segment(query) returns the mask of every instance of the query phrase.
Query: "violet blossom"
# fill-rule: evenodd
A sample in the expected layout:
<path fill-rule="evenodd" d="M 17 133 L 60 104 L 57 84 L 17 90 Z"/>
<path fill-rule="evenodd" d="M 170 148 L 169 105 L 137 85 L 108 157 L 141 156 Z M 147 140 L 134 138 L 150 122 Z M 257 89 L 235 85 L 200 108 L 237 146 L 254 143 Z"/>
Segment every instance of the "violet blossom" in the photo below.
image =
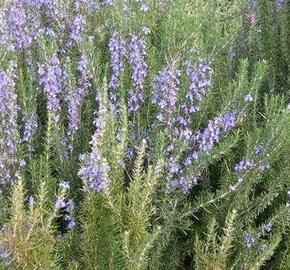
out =
<path fill-rule="evenodd" d="M 109 96 L 112 109 L 113 113 L 116 113 L 118 109 L 118 100 L 117 89 L 120 85 L 120 83 L 121 75 L 124 70 L 124 59 L 126 52 L 126 43 L 125 41 L 118 32 L 114 32 L 111 37 L 109 41 L 110 64 L 111 66 L 111 77 L 109 82 L 110 96 Z"/>
<path fill-rule="evenodd" d="M 132 73 L 131 77 L 133 86 L 133 89 L 130 90 L 128 94 L 128 113 L 135 113 L 139 110 L 141 106 L 144 101 L 144 93 L 143 95 L 144 82 L 147 75 L 147 70 L 148 68 L 145 57 L 146 55 L 146 45 L 144 40 L 137 36 L 133 35 L 129 44 L 129 61 L 132 68 Z"/>
<path fill-rule="evenodd" d="M 63 73 L 62 69 L 60 65 L 60 61 L 55 54 L 49 58 L 48 63 L 44 65 L 40 65 L 38 71 L 40 79 L 40 84 L 43 88 L 43 91 L 47 99 L 47 112 L 51 115 L 52 119 L 55 123 L 58 123 L 60 119 L 60 95 L 62 91 L 62 87 Z"/>

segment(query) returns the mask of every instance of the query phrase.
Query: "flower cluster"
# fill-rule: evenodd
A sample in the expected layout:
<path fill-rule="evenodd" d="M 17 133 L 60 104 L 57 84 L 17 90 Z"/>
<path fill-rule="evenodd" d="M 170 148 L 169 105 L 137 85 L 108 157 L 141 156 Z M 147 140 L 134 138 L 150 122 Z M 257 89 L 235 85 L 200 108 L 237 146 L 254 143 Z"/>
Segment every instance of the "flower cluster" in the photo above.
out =
<path fill-rule="evenodd" d="M 195 108 L 189 109 L 195 111 L 196 109 L 195 107 L 196 101 L 200 101 L 201 100 L 207 95 L 211 85 L 211 80 L 213 72 L 213 70 L 210 64 L 207 60 L 200 60 L 200 62 L 198 63 L 196 68 L 194 69 L 191 61 L 187 61 L 185 65 L 186 67 L 186 74 L 188 78 L 189 84 L 189 90 L 187 94 L 186 93 L 186 98 L 189 102 L 191 106 L 195 106 L 194 107 Z"/>
<path fill-rule="evenodd" d="M 129 49 L 130 63 L 132 67 L 132 76 L 131 76 L 133 83 L 134 87 L 138 88 L 139 89 L 143 89 L 144 85 L 144 81 L 147 74 L 147 71 L 148 67 L 145 60 L 146 52 L 146 45 L 144 41 L 139 37 L 135 35 L 133 35 L 130 42 L 128 46 Z"/>
<path fill-rule="evenodd" d="M 23 5 L 20 1 L 15 1 L 13 5 L 10 7 L 7 20 L 8 18 L 9 31 L 13 39 L 13 42 L 16 49 L 23 49 L 29 46 L 30 45 L 32 40 L 29 34 L 27 27 L 27 17 L 24 6 Z"/>
<path fill-rule="evenodd" d="M 131 77 L 133 84 L 133 89 L 127 94 L 129 95 L 128 100 L 128 110 L 130 113 L 137 112 L 142 104 L 144 100 L 143 94 L 144 82 L 147 75 L 147 71 L 148 67 L 145 59 L 146 53 L 146 45 L 144 41 L 139 36 L 133 35 L 130 42 L 128 47 L 129 49 L 129 61 L 132 67 L 132 73 Z"/>
<path fill-rule="evenodd" d="M 194 183 L 195 185 L 197 181 L 197 176 L 190 174 L 189 175 L 184 171 L 184 167 L 191 165 L 193 159 L 197 160 L 197 155 L 195 151 L 187 156 L 182 166 L 178 163 L 173 154 L 175 138 L 182 137 L 189 141 L 192 139 L 193 133 L 190 127 L 191 122 L 190 119 L 191 114 L 198 110 L 195 103 L 200 100 L 206 95 L 210 82 L 210 78 L 212 71 L 208 65 L 200 64 L 195 72 L 188 62 L 186 72 L 190 81 L 188 94 L 186 96 L 187 101 L 178 107 L 178 114 L 174 116 L 176 106 L 179 82 L 179 78 L 181 73 L 178 69 L 168 66 L 157 75 L 154 78 L 152 87 L 153 89 L 152 103 L 160 108 L 157 116 L 158 120 L 166 124 L 170 137 L 171 142 L 169 152 L 169 164 L 168 168 L 169 172 L 172 177 L 172 183 L 174 187 L 181 187 L 186 193 Z M 210 147 L 210 143 L 214 143 L 221 134 L 229 130 L 229 125 L 228 114 L 213 121 L 213 125 L 196 136 L 195 141 L 200 151 L 204 149 L 204 145 L 208 140 L 208 150 Z M 215 135 L 216 140 L 212 140 L 209 135 Z M 212 126 L 214 126 L 214 130 L 212 130 Z"/>
<path fill-rule="evenodd" d="M 102 5 L 107 6 L 113 5 L 114 4 L 114 0 L 100 0 Z"/>
<path fill-rule="evenodd" d="M 4 262 L 8 263 L 9 253 L 7 249 L 2 249 L 0 253 L 0 257 Z"/>
<path fill-rule="evenodd" d="M 96 98 L 96 102 L 98 103 L 98 109 L 94 111 L 94 115 L 95 117 L 93 121 L 93 126 L 94 124 L 95 131 L 92 137 L 92 139 L 90 143 L 92 145 L 95 147 L 97 147 L 98 143 L 98 141 L 101 137 L 105 128 L 106 122 L 106 121 L 103 116 L 106 114 L 106 109 L 102 101 L 102 95 L 100 94 L 98 94 Z"/>
<path fill-rule="evenodd" d="M 248 159 L 245 158 L 236 164 L 234 169 L 237 174 L 241 174 L 245 171 L 254 168 L 258 168 L 258 170 L 262 172 L 270 168 L 270 166 L 269 164 L 262 161 L 257 160 L 257 161 L 252 160 Z M 259 144 L 254 147 L 254 153 L 255 155 L 260 157 L 264 155 L 265 155 L 265 147 L 263 144 Z"/>
<path fill-rule="evenodd" d="M 86 54 L 83 53 L 80 58 L 77 68 L 78 73 L 77 80 L 78 87 L 80 88 L 83 93 L 86 93 L 91 86 L 91 82 L 93 77 L 91 72 L 89 68 L 89 62 Z"/>
<path fill-rule="evenodd" d="M 58 123 L 60 119 L 60 102 L 59 97 L 62 90 L 63 71 L 60 65 L 60 62 L 56 55 L 52 55 L 54 56 L 50 57 L 48 63 L 44 65 L 40 65 L 38 71 L 40 79 L 40 84 L 43 88 L 44 93 L 47 99 L 47 112 L 51 115 L 52 119 L 55 123 Z"/>
<path fill-rule="evenodd" d="M 266 235 L 270 233 L 272 229 L 273 224 L 270 222 L 266 223 L 263 223 L 261 227 L 262 233 L 264 235 Z"/>
<path fill-rule="evenodd" d="M 243 172 L 253 168 L 254 166 L 255 165 L 253 160 L 245 159 L 242 160 L 235 165 L 234 169 L 237 174 L 239 174 L 243 173 Z"/>
<path fill-rule="evenodd" d="M 254 151 L 255 155 L 260 156 L 262 156 L 265 152 L 265 146 L 263 144 L 259 144 L 254 147 Z"/>
<path fill-rule="evenodd" d="M 247 248 L 250 248 L 256 244 L 257 238 L 251 234 L 247 232 L 245 232 L 244 235 L 244 242 Z"/>
<path fill-rule="evenodd" d="M 98 152 L 97 149 L 92 149 L 91 153 L 87 155 L 82 155 L 81 154 L 80 159 L 82 163 L 82 166 L 78 173 L 78 176 L 82 178 L 87 186 L 89 188 L 96 192 L 104 192 L 107 190 L 108 186 L 108 180 L 109 182 L 108 173 L 109 167 L 107 161 L 103 158 L 101 156 Z"/>
<path fill-rule="evenodd" d="M 183 162 L 179 162 L 179 161 L 175 156 L 174 151 L 175 147 L 174 142 L 167 147 L 168 160 L 167 161 L 167 168 L 169 173 L 169 177 L 171 181 L 171 184 L 173 188 L 181 188 L 184 193 L 188 192 L 192 186 L 197 184 L 197 179 L 198 179 L 197 175 L 193 174 L 193 173 L 188 171 L 187 168 L 192 163 L 193 159 L 193 157 L 195 161 L 197 158 L 197 154 L 195 158 L 192 155 L 185 158 L 190 160 L 186 160 Z M 190 164 L 187 163 L 190 162 Z"/>
<path fill-rule="evenodd" d="M 90 142 L 91 146 L 91 152 L 88 154 L 84 154 L 80 155 L 81 167 L 78 172 L 78 176 L 85 182 L 86 187 L 96 192 L 106 192 L 108 187 L 109 179 L 108 173 L 109 169 L 109 166 L 105 158 L 103 158 L 99 151 L 98 147 L 98 143 L 104 129 L 105 122 L 102 118 L 104 111 L 105 110 L 102 105 L 101 99 L 100 97 L 96 100 L 100 102 L 98 112 L 94 113 L 99 115 L 97 115 L 94 121 L 95 131 Z"/>
<path fill-rule="evenodd" d="M 197 110 L 193 110 L 192 111 L 193 107 L 192 105 L 190 109 L 186 104 L 180 104 L 178 110 L 179 108 L 178 113 L 175 117 L 174 122 L 174 133 L 177 138 L 179 136 L 185 139 L 185 141 L 189 141 L 193 134 L 191 127 L 190 128 L 191 122 L 191 115 Z"/>
<path fill-rule="evenodd" d="M 206 60 L 201 60 L 197 65 L 196 69 L 193 68 L 191 61 L 186 61 L 186 74 L 188 78 L 189 84 L 189 90 L 185 96 L 185 102 L 178 106 L 178 112 L 175 118 L 174 123 L 175 129 L 174 128 L 175 136 L 184 138 L 187 143 L 193 134 L 191 127 L 191 118 L 193 113 L 199 111 L 199 102 L 208 94 L 211 83 L 211 79 L 213 71 L 210 65 Z"/>
<path fill-rule="evenodd" d="M 172 185 L 174 188 L 179 187 L 181 188 L 184 193 L 188 192 L 192 186 L 197 184 L 197 177 L 194 175 L 187 175 L 181 170 L 176 173 L 172 179 Z"/>
<path fill-rule="evenodd" d="M 152 97 L 152 104 L 153 104 L 159 107 L 159 112 L 157 116 L 159 121 L 167 124 L 168 126 L 171 125 L 173 120 L 172 117 L 173 112 L 174 112 L 177 99 L 177 94 L 179 89 L 178 87 L 179 83 L 180 71 L 170 66 L 168 66 L 160 72 L 154 78 L 152 86 L 153 90 Z"/>
<path fill-rule="evenodd" d="M 117 110 L 117 103 L 118 99 L 116 91 L 120 84 L 120 80 L 121 74 L 122 73 L 124 69 L 124 65 L 123 63 L 126 52 L 126 43 L 125 41 L 118 32 L 114 32 L 111 37 L 109 41 L 109 44 L 110 62 L 112 72 L 109 84 L 110 92 L 110 100 L 113 112 L 115 113 Z"/>
<path fill-rule="evenodd" d="M 25 3 L 33 7 L 35 7 L 39 8 L 43 6 L 51 6 L 51 7 L 56 5 L 57 1 L 55 0 L 25 0 Z"/>
<path fill-rule="evenodd" d="M 88 11 L 91 11 L 95 10 L 95 1 L 93 0 L 77 0 L 75 1 L 74 2 L 74 8 L 76 12 L 81 12 L 79 11 L 83 8 L 90 10 Z"/>
<path fill-rule="evenodd" d="M 13 51 L 14 47 L 12 43 L 14 42 L 12 42 L 9 30 L 9 25 L 7 19 L 7 12 L 8 12 L 7 8 L 1 7 L 0 8 L 0 45 L 7 48 L 8 51 Z"/>
<path fill-rule="evenodd" d="M 75 207 L 74 203 L 72 199 L 66 200 L 66 195 L 70 187 L 68 183 L 64 181 L 63 181 L 59 183 L 59 190 L 60 188 L 59 194 L 55 203 L 55 210 L 61 213 L 61 218 L 65 221 L 66 225 L 66 230 L 70 230 L 74 228 L 76 224 L 75 220 L 72 216 L 73 211 Z"/>
<path fill-rule="evenodd" d="M 230 190 L 232 191 L 236 191 L 236 189 L 243 181 L 243 174 L 244 174 L 248 171 L 254 169 L 258 169 L 258 172 L 262 173 L 270 168 L 270 164 L 262 160 L 256 159 L 243 158 L 243 159 L 236 163 L 234 167 L 234 170 L 237 175 L 238 179 L 236 184 L 230 186 Z M 254 150 L 253 148 L 255 156 L 260 158 L 265 155 L 266 149 L 264 145 L 262 144 L 257 144 L 259 145 L 255 145 Z"/>
<path fill-rule="evenodd" d="M 131 89 L 128 94 L 128 111 L 129 113 L 133 113 L 137 112 L 140 108 L 142 104 L 144 101 L 144 99 L 142 91 L 135 91 Z"/>
<path fill-rule="evenodd" d="M 69 119 L 68 128 L 68 135 L 74 135 L 76 131 L 77 131 L 79 127 L 80 117 L 80 110 L 82 103 L 82 98 L 83 100 L 82 94 L 79 88 L 75 88 L 70 90 L 67 97 L 68 107 L 68 121 Z"/>
<path fill-rule="evenodd" d="M 86 24 L 85 18 L 81 15 L 77 15 L 74 19 L 70 27 L 69 36 L 68 46 L 74 46 L 78 45 L 82 42 L 83 38 L 83 34 L 85 30 Z"/>
<path fill-rule="evenodd" d="M 277 9 L 282 9 L 285 3 L 285 0 L 276 0 L 275 2 Z"/>
<path fill-rule="evenodd" d="M 87 93 L 89 88 L 91 87 L 91 83 L 92 75 L 89 69 L 88 64 L 88 60 L 86 55 L 82 54 L 79 62 L 77 68 L 78 74 L 77 87 L 75 88 L 70 90 L 67 96 L 68 108 L 68 118 L 69 122 L 68 131 L 68 135 L 74 135 L 77 130 L 78 130 L 80 121 L 80 112 L 83 101 Z"/>
<path fill-rule="evenodd" d="M 22 138 L 22 142 L 29 143 L 29 150 L 30 152 L 33 151 L 31 144 L 31 140 L 37 131 L 38 125 L 36 112 L 33 112 L 29 114 L 25 114 L 24 119 L 25 124 L 24 125 L 24 129 Z"/>
<path fill-rule="evenodd" d="M 27 5 L 29 7 L 33 10 L 37 9 L 37 12 L 38 14 L 44 11 L 45 9 L 45 16 L 52 18 L 55 20 L 60 14 L 60 12 L 58 6 L 58 0 L 23 0 Z"/>
<path fill-rule="evenodd" d="M 20 142 L 17 123 L 18 113 L 17 96 L 15 86 L 15 82 L 16 78 L 15 73 L 16 64 L 12 61 L 7 71 L 0 70 L 0 175 L 1 183 L 12 183 L 13 175 L 12 171 L 15 164 L 15 159 L 14 155 Z"/>
<path fill-rule="evenodd" d="M 226 133 L 232 129 L 236 126 L 238 120 L 238 116 L 237 112 L 233 111 L 231 112 L 227 112 L 209 121 L 208 126 L 203 130 L 199 132 L 198 133 L 195 137 L 195 141 L 197 145 L 199 151 L 207 151 L 211 149 L 215 143 L 219 142 L 221 136 Z"/>
<path fill-rule="evenodd" d="M 170 174 L 173 175 L 173 186 L 176 187 L 180 186 L 185 192 L 189 190 L 191 186 L 197 183 L 197 176 L 187 172 L 186 169 L 193 164 L 193 162 L 197 160 L 201 152 L 209 151 L 213 146 L 216 143 L 220 140 L 221 136 L 225 134 L 235 127 L 237 123 L 237 112 L 228 112 L 209 121 L 208 126 L 202 130 L 191 136 L 191 130 L 188 131 L 188 147 L 187 152 L 182 163 L 175 162 L 170 164 L 169 169 Z M 174 160 L 172 155 L 174 148 L 174 142 L 170 144 L 168 151 L 170 154 L 170 161 Z M 176 117 L 181 117 L 180 115 Z M 193 136 L 193 140 L 191 139 Z"/>

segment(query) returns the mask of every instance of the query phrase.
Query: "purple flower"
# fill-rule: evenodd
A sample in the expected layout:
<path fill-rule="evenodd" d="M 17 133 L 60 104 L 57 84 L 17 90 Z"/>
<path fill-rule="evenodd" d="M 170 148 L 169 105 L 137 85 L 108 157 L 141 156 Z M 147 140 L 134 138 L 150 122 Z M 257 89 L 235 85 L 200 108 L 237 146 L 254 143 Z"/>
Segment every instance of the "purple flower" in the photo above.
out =
<path fill-rule="evenodd" d="M 55 11 L 53 12 L 54 16 L 57 12 L 56 13 L 57 7 L 57 0 L 25 0 L 26 4 L 31 7 L 39 9 L 42 8 L 47 8 L 51 11 Z"/>
<path fill-rule="evenodd" d="M 128 160 L 132 160 L 134 156 L 134 149 L 131 147 L 130 147 L 126 150 L 126 154 L 125 155 Z"/>
<path fill-rule="evenodd" d="M 60 194 L 56 201 L 55 206 L 56 211 L 63 210 L 59 213 L 62 213 L 62 218 L 67 224 L 67 229 L 70 230 L 74 228 L 76 224 L 74 219 L 71 216 L 73 211 L 75 207 L 74 203 L 72 199 L 67 200 L 66 198 L 65 200 L 64 194 L 66 194 L 69 188 L 69 184 L 67 182 L 63 181 L 59 183 L 60 193 Z"/>
<path fill-rule="evenodd" d="M 120 84 L 121 75 L 124 70 L 124 63 L 123 65 L 124 58 L 126 54 L 126 44 L 124 40 L 118 32 L 114 32 L 112 36 L 109 41 L 109 48 L 111 67 L 112 72 L 109 84 L 110 92 L 110 100 L 113 112 L 115 113 L 117 111 L 117 107 L 118 99 L 116 91 Z"/>
<path fill-rule="evenodd" d="M 59 2 L 58 0 L 36 0 L 34 1 L 39 2 L 38 7 L 38 9 L 42 10 L 44 9 L 46 10 L 45 15 L 51 19 L 58 23 L 58 25 L 64 29 L 64 25 L 60 22 L 64 20 L 65 13 L 61 12 Z"/>
<path fill-rule="evenodd" d="M 207 151 L 211 149 L 215 143 L 219 142 L 221 136 L 223 135 L 235 127 L 237 123 L 237 113 L 235 112 L 228 112 L 226 113 L 225 113 L 220 116 L 216 117 L 212 120 L 210 120 L 207 127 L 196 135 L 195 140 L 196 143 L 199 151 Z"/>
<path fill-rule="evenodd" d="M 68 223 L 67 225 L 67 229 L 70 230 L 72 230 L 76 225 L 76 223 L 74 219 L 72 218 L 71 218 Z"/>
<path fill-rule="evenodd" d="M 169 161 L 168 168 L 169 168 L 169 172 L 172 174 L 178 173 L 181 169 L 181 167 L 179 163 L 178 163 L 176 159 L 171 158 Z"/>
<path fill-rule="evenodd" d="M 269 233 L 270 231 L 271 233 L 272 227 L 272 223 L 270 222 L 268 223 L 261 224 L 263 225 L 261 227 L 263 235 L 265 235 Z"/>
<path fill-rule="evenodd" d="M 198 111 L 198 107 L 190 106 L 190 107 L 185 104 L 181 104 L 180 106 L 179 104 L 179 109 L 178 113 L 175 117 L 174 122 L 174 132 L 176 137 L 181 137 L 185 139 L 185 141 L 189 141 L 193 135 L 193 131 L 191 129 L 191 117 L 194 112 Z"/>
<path fill-rule="evenodd" d="M 260 145 L 256 145 L 254 148 L 254 151 L 255 155 L 260 156 L 264 154 L 265 152 L 265 146 L 262 144 L 258 144 Z"/>
<path fill-rule="evenodd" d="M 152 103 L 157 106 L 158 106 L 159 110 L 157 117 L 160 122 L 164 122 L 168 125 L 172 125 L 172 115 L 175 109 L 177 98 L 177 93 L 179 89 L 178 87 L 179 83 L 180 71 L 175 69 L 170 66 L 168 66 L 160 72 L 154 78 L 152 86 L 153 90 Z"/>
<path fill-rule="evenodd" d="M 187 167 L 189 167 L 192 163 L 198 159 L 198 153 L 195 151 L 194 151 L 190 153 L 186 156 L 184 163 L 184 166 Z"/>
<path fill-rule="evenodd" d="M 144 85 L 144 81 L 147 75 L 147 71 L 148 67 L 145 60 L 146 52 L 146 45 L 145 43 L 140 37 L 133 35 L 130 42 L 128 46 L 129 50 L 129 61 L 132 67 L 132 76 L 131 76 L 133 83 L 134 87 L 138 89 L 143 89 Z"/>
<path fill-rule="evenodd" d="M 0 253 L 0 257 L 3 261 L 7 261 L 9 256 L 9 253 L 7 249 L 2 249 Z"/>
<path fill-rule="evenodd" d="M 83 9 L 88 9 L 90 11 L 94 11 L 95 9 L 96 4 L 94 0 L 75 0 L 74 3 L 74 8 L 76 12 L 80 12 L 82 8 Z"/>
<path fill-rule="evenodd" d="M 254 166 L 255 165 L 253 160 L 245 159 L 242 160 L 235 165 L 234 170 L 239 174 L 245 171 L 253 168 Z"/>
<path fill-rule="evenodd" d="M 285 0 L 277 0 L 275 1 L 277 9 L 282 9 L 285 3 Z"/>
<path fill-rule="evenodd" d="M 192 185 L 196 184 L 197 181 L 195 177 L 194 177 L 188 181 L 189 180 L 182 176 L 178 176 L 174 178 L 173 178 L 172 182 L 172 186 L 175 188 L 179 187 L 182 188 L 183 192 L 186 193 L 189 191 L 192 186 Z"/>
<path fill-rule="evenodd" d="M 252 235 L 246 232 L 244 234 L 244 241 L 247 247 L 247 248 L 251 248 L 256 242 L 257 239 Z"/>
<path fill-rule="evenodd" d="M 105 6 L 110 6 L 114 4 L 114 0 L 100 0 L 101 4 Z"/>
<path fill-rule="evenodd" d="M 68 212 L 72 212 L 74 210 L 75 206 L 74 201 L 71 199 L 70 199 L 67 201 L 66 208 Z"/>
<path fill-rule="evenodd" d="M 173 153 L 170 153 L 170 157 L 168 159 L 168 165 L 167 167 L 172 186 L 174 188 L 181 188 L 184 193 L 188 192 L 191 187 L 197 183 L 197 177 L 194 175 L 185 171 L 185 167 L 188 167 L 191 163 L 191 160 L 186 160 L 186 165 L 181 163 L 174 157 Z M 194 159 L 194 153 L 191 158 Z M 187 162 L 190 162 L 190 164 L 187 164 Z"/>
<path fill-rule="evenodd" d="M 95 110 L 94 115 L 93 126 L 94 124 L 95 131 L 92 137 L 90 144 L 95 145 L 97 145 L 97 142 L 98 140 L 101 136 L 104 130 L 105 125 L 106 123 L 102 117 L 100 117 L 106 113 L 106 109 L 105 106 L 103 106 L 101 94 L 98 94 L 96 98 L 96 102 L 98 103 L 98 108 L 99 109 Z"/>
<path fill-rule="evenodd" d="M 77 79 L 77 83 L 79 88 L 81 89 L 82 93 L 86 93 L 87 91 L 91 86 L 91 82 L 93 77 L 91 72 L 89 68 L 89 61 L 86 54 L 82 53 L 80 60 L 77 67 L 78 74 Z"/>
<path fill-rule="evenodd" d="M 213 72 L 209 64 L 206 60 L 202 60 L 197 65 L 196 69 L 193 69 L 191 61 L 187 61 L 185 65 L 186 67 L 186 74 L 188 78 L 189 84 L 189 91 L 186 93 L 185 100 L 182 104 L 179 105 L 177 114 L 175 117 L 175 136 L 184 138 L 187 143 L 192 136 L 193 133 L 190 127 L 192 114 L 199 111 L 199 102 L 208 94 L 211 83 L 211 78 Z"/>
<path fill-rule="evenodd" d="M 7 19 L 7 15 L 8 9 L 2 6 L 0 8 L 0 45 L 1 45 L 7 49 L 9 51 L 13 51 L 14 49 L 13 42 L 9 28 L 9 24 Z"/>
<path fill-rule="evenodd" d="M 33 113 L 27 114 L 25 115 L 24 119 L 25 123 L 24 130 L 23 134 L 22 141 L 27 143 L 30 142 L 30 141 L 36 132 L 38 127 L 37 118 L 37 116 L 35 112 L 31 112 Z"/>
<path fill-rule="evenodd" d="M 128 92 L 128 112 L 130 113 L 138 111 L 144 100 L 143 94 L 144 82 L 147 75 L 147 71 L 148 67 L 145 60 L 146 52 L 146 46 L 144 41 L 140 37 L 133 35 L 130 42 L 128 47 L 129 49 L 129 61 L 131 65 L 132 69 L 132 73 L 131 77 L 134 88 Z"/>
<path fill-rule="evenodd" d="M 55 123 L 58 123 L 60 118 L 60 100 L 59 100 L 62 89 L 63 72 L 60 66 L 60 62 L 56 55 L 51 56 L 46 65 L 39 66 L 39 71 L 38 69 L 40 80 L 40 84 L 43 88 L 44 93 L 47 99 L 47 112 L 51 115 L 52 119 Z"/>
<path fill-rule="evenodd" d="M 128 93 L 128 109 L 129 113 L 135 113 L 139 110 L 141 105 L 143 102 L 144 101 L 142 92 L 140 91 L 135 91 L 131 89 Z"/>
<path fill-rule="evenodd" d="M 183 190 L 188 190 L 189 187 L 187 179 L 185 178 L 183 174 L 181 165 L 175 157 L 173 152 L 175 147 L 173 135 L 174 113 L 176 105 L 177 100 L 177 96 L 179 83 L 180 71 L 175 69 L 171 66 L 167 66 L 154 77 L 152 85 L 153 90 L 152 99 L 152 103 L 158 107 L 159 111 L 157 118 L 158 120 L 166 125 L 167 131 L 169 135 L 170 143 L 167 149 L 169 153 L 168 164 L 168 170 L 173 187 L 182 187 Z M 183 122 L 182 115 L 176 120 Z"/>
<path fill-rule="evenodd" d="M 7 71 L 0 70 L 0 132 L 1 136 L 0 141 L 0 183 L 12 183 L 14 174 L 13 169 L 14 165 L 18 164 L 15 155 L 20 141 L 17 122 L 18 116 L 17 93 L 16 95 L 15 82 L 16 77 L 15 74 L 16 64 L 12 61 Z"/>
<path fill-rule="evenodd" d="M 91 189 L 96 192 L 106 192 L 108 187 L 109 179 L 108 173 L 109 169 L 109 166 L 105 158 L 102 157 L 99 151 L 98 147 L 99 139 L 102 133 L 105 124 L 101 116 L 103 115 L 105 109 L 100 101 L 98 113 L 98 117 L 94 121 L 95 128 L 96 128 L 91 140 L 90 145 L 91 143 L 91 152 L 87 154 L 84 154 L 80 156 L 81 163 L 81 167 L 78 172 L 78 176 L 83 180 L 87 187 Z M 101 99 L 99 96 L 99 102 Z"/>
<path fill-rule="evenodd" d="M 66 203 L 64 197 L 60 196 L 62 197 L 57 198 L 57 200 L 55 204 L 55 209 L 58 210 L 62 209 L 66 207 Z"/>
<path fill-rule="evenodd" d="M 82 104 L 85 97 L 88 92 L 88 90 L 91 86 L 92 75 L 88 67 L 88 60 L 85 54 L 82 55 L 77 67 L 78 74 L 77 79 L 77 88 L 70 89 L 67 95 L 66 99 L 68 103 L 68 122 L 69 120 L 68 129 L 68 135 L 73 136 L 79 128 L 80 120 L 81 122 L 80 116 Z"/>
<path fill-rule="evenodd" d="M 87 186 L 96 192 L 104 192 L 107 190 L 108 186 L 109 179 L 108 174 L 109 167 L 108 164 L 104 158 L 103 159 L 99 153 L 98 153 L 97 149 L 92 149 L 92 152 L 84 157 L 84 159 L 82 163 L 82 166 L 78 173 L 78 176 L 82 178 L 83 180 L 87 185 Z"/>
<path fill-rule="evenodd" d="M 70 27 L 69 38 L 68 46 L 73 46 L 78 45 L 82 42 L 83 36 L 84 30 L 85 32 L 86 23 L 85 18 L 81 15 L 77 15 L 74 19 Z"/>
<path fill-rule="evenodd" d="M 10 7 L 8 15 L 8 20 L 9 30 L 12 37 L 13 37 L 14 45 L 17 49 L 22 49 L 28 47 L 31 43 L 32 39 L 29 35 L 27 27 L 27 17 L 23 4 L 19 1 L 15 1 L 13 5 Z"/>
<path fill-rule="evenodd" d="M 75 134 L 79 127 L 80 119 L 80 110 L 82 103 L 82 96 L 80 92 L 81 92 L 79 88 L 74 89 L 70 90 L 67 96 L 68 108 L 68 122 L 69 120 L 68 127 L 68 135 L 72 136 Z"/>
<path fill-rule="evenodd" d="M 208 93 L 209 89 L 211 85 L 211 80 L 213 72 L 213 71 L 210 64 L 207 60 L 200 60 L 195 69 L 193 67 L 191 61 L 187 61 L 185 65 L 186 67 L 186 74 L 188 78 L 189 84 L 189 90 L 187 94 L 186 95 L 186 99 L 191 103 L 189 104 L 195 105 L 197 100 L 198 101 L 199 101 L 203 99 Z"/>

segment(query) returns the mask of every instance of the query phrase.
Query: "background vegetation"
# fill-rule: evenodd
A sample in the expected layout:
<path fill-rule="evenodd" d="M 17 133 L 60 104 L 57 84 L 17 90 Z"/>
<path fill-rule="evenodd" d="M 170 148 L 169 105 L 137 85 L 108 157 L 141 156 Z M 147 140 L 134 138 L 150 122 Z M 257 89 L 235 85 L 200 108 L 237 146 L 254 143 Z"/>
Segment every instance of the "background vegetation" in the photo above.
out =
<path fill-rule="evenodd" d="M 289 100 L 290 78 L 290 5 L 287 1 L 271 0 L 246 1 L 208 0 L 10 0 L 0 2 L 0 252 L 2 269 L 23 269 L 172 270 L 219 270 L 290 269 L 290 164 L 290 115 Z"/>

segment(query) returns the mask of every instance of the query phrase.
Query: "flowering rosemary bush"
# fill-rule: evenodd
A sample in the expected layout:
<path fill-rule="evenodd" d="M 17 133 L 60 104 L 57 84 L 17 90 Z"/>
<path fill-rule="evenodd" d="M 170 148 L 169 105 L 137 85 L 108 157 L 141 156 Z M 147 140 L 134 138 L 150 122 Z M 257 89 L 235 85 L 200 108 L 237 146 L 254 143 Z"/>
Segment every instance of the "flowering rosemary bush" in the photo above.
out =
<path fill-rule="evenodd" d="M 289 100 L 290 78 L 290 5 L 287 1 L 269 0 L 232 1 L 222 0 L 8 0 L 0 3 L 0 269 L 26 269 L 171 270 L 221 270 L 290 269 L 290 111 Z"/>

